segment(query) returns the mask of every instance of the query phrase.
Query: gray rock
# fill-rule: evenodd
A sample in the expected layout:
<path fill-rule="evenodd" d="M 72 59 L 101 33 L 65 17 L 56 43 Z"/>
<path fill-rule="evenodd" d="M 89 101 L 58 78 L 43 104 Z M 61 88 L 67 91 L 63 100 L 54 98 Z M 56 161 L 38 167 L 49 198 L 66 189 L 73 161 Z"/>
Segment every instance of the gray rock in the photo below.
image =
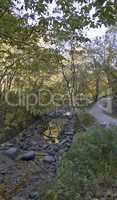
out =
<path fill-rule="evenodd" d="M 105 121 L 103 122 L 101 122 L 100 125 L 105 128 L 107 125 Z"/>
<path fill-rule="evenodd" d="M 55 158 L 54 157 L 50 155 L 46 155 L 43 160 L 45 162 L 46 162 L 50 163 L 55 162 Z"/>
<path fill-rule="evenodd" d="M 14 159 L 15 159 L 17 155 L 18 149 L 14 147 L 12 147 L 10 148 L 4 152 L 5 154 L 6 155 L 11 158 Z"/>
<path fill-rule="evenodd" d="M 64 149 L 60 149 L 59 151 L 59 155 L 63 155 L 65 152 L 65 150 Z"/>
<path fill-rule="evenodd" d="M 13 147 L 13 144 L 9 142 L 4 142 L 6 143 L 2 143 L 0 146 L 0 147 L 4 148 L 8 148 Z"/>
<path fill-rule="evenodd" d="M 67 131 L 63 134 L 66 135 L 73 135 L 74 132 L 72 131 Z"/>
<path fill-rule="evenodd" d="M 64 139 L 59 142 L 59 146 L 65 145 L 68 141 L 67 139 Z"/>
<path fill-rule="evenodd" d="M 30 195 L 30 200 L 39 200 L 40 198 L 39 197 L 39 193 L 38 192 L 34 192 L 34 193 Z"/>
<path fill-rule="evenodd" d="M 72 119 L 73 117 L 73 113 L 71 112 L 65 112 L 63 115 L 63 116 L 69 118 L 67 119 Z"/>
<path fill-rule="evenodd" d="M 19 156 L 19 159 L 21 160 L 28 161 L 36 159 L 35 158 L 35 152 L 33 151 L 29 151 Z"/>

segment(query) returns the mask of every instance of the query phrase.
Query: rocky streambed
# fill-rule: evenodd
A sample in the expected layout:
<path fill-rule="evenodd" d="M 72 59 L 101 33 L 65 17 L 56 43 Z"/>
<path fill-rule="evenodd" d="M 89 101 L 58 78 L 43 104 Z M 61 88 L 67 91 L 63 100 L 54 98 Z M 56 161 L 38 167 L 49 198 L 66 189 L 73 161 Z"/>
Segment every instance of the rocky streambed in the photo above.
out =
<path fill-rule="evenodd" d="M 41 192 L 46 186 L 56 175 L 59 162 L 62 156 L 70 147 L 72 143 L 74 134 L 75 134 L 76 118 L 75 113 L 70 109 L 66 108 L 60 109 L 55 112 L 52 112 L 36 121 L 32 126 L 22 132 L 16 137 L 5 143 L 0 145 L 0 200 L 39 200 L 41 197 Z"/>

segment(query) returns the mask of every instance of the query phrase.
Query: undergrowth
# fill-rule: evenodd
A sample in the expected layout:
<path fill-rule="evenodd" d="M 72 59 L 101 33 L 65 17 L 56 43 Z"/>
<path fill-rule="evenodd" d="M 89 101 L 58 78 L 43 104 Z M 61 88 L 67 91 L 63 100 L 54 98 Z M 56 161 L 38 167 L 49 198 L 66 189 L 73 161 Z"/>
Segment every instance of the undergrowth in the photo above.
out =
<path fill-rule="evenodd" d="M 56 180 L 54 182 L 49 188 L 43 198 L 45 200 L 82 200 L 95 199 L 98 191 L 110 187 L 117 182 L 117 127 L 109 130 L 98 128 L 89 132 L 77 134 L 75 138 L 75 141 L 72 146 L 68 153 L 66 153 L 61 163 Z"/>

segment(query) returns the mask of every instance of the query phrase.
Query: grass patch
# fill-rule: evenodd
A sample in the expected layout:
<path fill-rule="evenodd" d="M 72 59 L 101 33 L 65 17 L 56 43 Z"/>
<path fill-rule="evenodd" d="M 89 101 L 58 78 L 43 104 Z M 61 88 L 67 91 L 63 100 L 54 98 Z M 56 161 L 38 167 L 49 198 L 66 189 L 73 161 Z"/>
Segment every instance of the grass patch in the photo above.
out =
<path fill-rule="evenodd" d="M 45 196 L 44 199 L 49 200 L 81 200 L 96 199 L 94 198 L 100 199 L 98 193 L 102 191 L 105 188 L 111 187 L 117 180 L 117 128 L 108 130 L 102 129 L 95 129 L 89 132 L 77 134 L 73 145 L 69 152 L 64 156 L 63 160 L 59 169 L 58 175 L 54 183 Z M 104 199 L 108 199 L 105 196 Z"/>

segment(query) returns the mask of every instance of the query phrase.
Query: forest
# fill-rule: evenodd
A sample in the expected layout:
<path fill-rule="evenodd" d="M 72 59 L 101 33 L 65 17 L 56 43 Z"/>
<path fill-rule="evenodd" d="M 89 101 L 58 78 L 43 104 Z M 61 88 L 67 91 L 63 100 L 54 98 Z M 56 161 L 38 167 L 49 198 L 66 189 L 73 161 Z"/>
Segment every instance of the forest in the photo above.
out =
<path fill-rule="evenodd" d="M 0 200 L 117 200 L 117 0 L 0 0 Z"/>

